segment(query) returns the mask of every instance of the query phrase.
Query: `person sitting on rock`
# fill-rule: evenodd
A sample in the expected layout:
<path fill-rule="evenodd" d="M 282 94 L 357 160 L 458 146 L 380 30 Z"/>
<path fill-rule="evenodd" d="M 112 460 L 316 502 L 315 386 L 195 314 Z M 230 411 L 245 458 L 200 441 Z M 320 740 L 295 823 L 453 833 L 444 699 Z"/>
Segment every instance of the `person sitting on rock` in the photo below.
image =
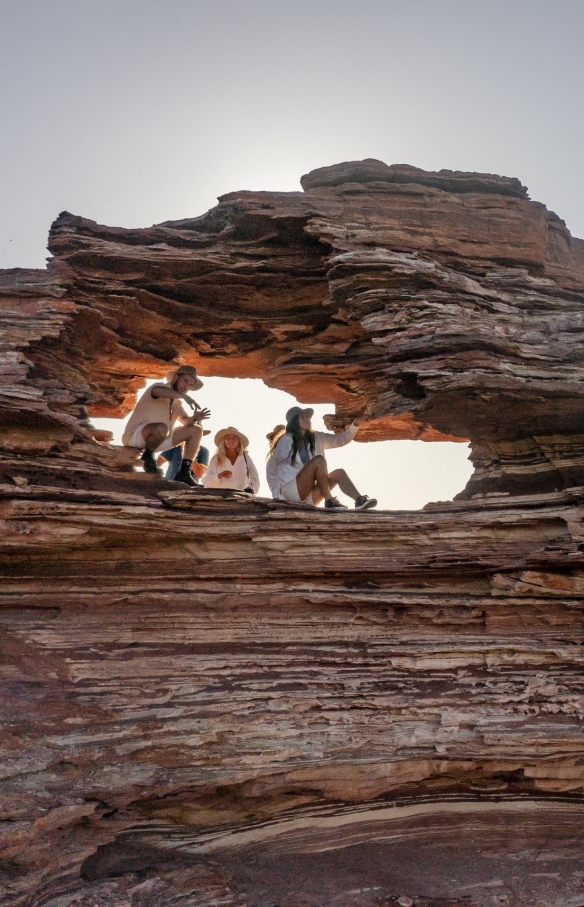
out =
<path fill-rule="evenodd" d="M 182 460 L 182 446 L 179 445 L 168 450 L 162 451 L 159 455 L 156 461 L 156 466 L 163 466 L 165 462 L 168 463 L 165 475 L 166 480 L 173 480 L 176 476 L 180 468 Z M 197 484 L 202 484 L 201 480 L 209 464 L 209 449 L 201 445 L 197 454 L 191 465 L 191 470 Z M 203 434 L 210 434 L 207 430 Z"/>
<path fill-rule="evenodd" d="M 341 491 L 354 500 L 356 510 L 365 510 L 376 506 L 377 501 L 359 493 L 344 469 L 336 469 L 329 473 L 324 455 L 325 449 L 346 446 L 357 433 L 358 422 L 354 421 L 345 431 L 339 434 L 331 434 L 312 430 L 311 423 L 314 409 L 294 406 L 286 414 L 286 424 L 284 432 L 280 425 L 269 435 L 270 445 L 267 468 L 267 479 L 274 498 L 296 503 L 310 503 L 316 506 L 324 499 L 325 510 L 342 511 L 348 510 L 332 494 L 332 489 L 338 485 Z"/>
<path fill-rule="evenodd" d="M 203 479 L 203 484 L 208 488 L 224 488 L 245 491 L 252 494 L 257 494 L 260 484 L 258 472 L 248 452 L 249 441 L 245 435 L 233 427 L 228 427 L 217 432 L 214 439 L 217 450 L 211 458 L 207 471 Z"/>
<path fill-rule="evenodd" d="M 166 383 L 155 383 L 143 393 L 129 419 L 122 438 L 123 445 L 143 450 L 141 457 L 144 472 L 161 475 L 163 471 L 156 466 L 154 453 L 179 445 L 184 446 L 180 467 L 174 479 L 190 486 L 197 484 L 190 468 L 198 452 L 203 432 L 200 422 L 211 416 L 209 409 L 201 409 L 187 393 L 199 389 L 204 385 L 193 366 L 183 365 L 168 374 Z M 192 414 L 187 413 L 182 404 L 183 400 L 192 410 Z M 174 428 L 176 421 L 182 422 L 182 428 Z"/>

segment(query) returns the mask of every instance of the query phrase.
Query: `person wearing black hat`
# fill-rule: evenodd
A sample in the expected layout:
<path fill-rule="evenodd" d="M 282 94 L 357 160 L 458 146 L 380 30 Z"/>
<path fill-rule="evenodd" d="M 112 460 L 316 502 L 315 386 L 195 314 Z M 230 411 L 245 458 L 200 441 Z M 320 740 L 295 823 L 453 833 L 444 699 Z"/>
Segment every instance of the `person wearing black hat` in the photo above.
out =
<path fill-rule="evenodd" d="M 154 453 L 179 445 L 184 446 L 180 467 L 174 479 L 192 487 L 197 484 L 191 470 L 192 460 L 197 456 L 203 432 L 200 422 L 210 417 L 210 410 L 200 408 L 188 392 L 200 389 L 203 385 L 194 366 L 182 365 L 168 374 L 166 384 L 157 383 L 148 388 L 140 398 L 126 426 L 122 439 L 123 446 L 134 447 L 143 450 L 141 460 L 145 472 L 160 475 L 163 471 L 157 467 Z M 183 408 L 183 400 L 192 410 L 191 415 Z M 178 420 L 183 428 L 173 428 Z"/>
<path fill-rule="evenodd" d="M 343 468 L 328 473 L 324 450 L 347 445 L 357 433 L 358 422 L 354 421 L 344 432 L 337 434 L 313 431 L 311 424 L 314 409 L 296 406 L 287 411 L 285 431 L 279 425 L 267 436 L 270 443 L 270 451 L 268 455 L 267 478 L 274 498 L 297 503 L 310 503 L 317 505 L 324 499 L 325 509 L 333 511 L 348 510 L 332 494 L 332 489 L 338 485 L 341 491 L 354 500 L 356 510 L 365 510 L 376 506 L 377 501 L 359 493 Z"/>

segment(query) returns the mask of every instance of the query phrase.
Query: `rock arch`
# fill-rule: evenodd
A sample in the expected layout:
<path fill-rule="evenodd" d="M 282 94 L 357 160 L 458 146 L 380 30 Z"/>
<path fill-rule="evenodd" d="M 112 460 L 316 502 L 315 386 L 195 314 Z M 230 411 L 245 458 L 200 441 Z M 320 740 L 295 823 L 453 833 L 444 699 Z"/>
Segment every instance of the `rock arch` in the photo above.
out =
<path fill-rule="evenodd" d="M 559 907 L 580 898 L 584 761 L 581 730 L 584 555 L 580 341 L 584 284 L 584 246 L 514 179 L 362 162 L 322 169 L 303 178 L 304 193 L 231 193 L 203 217 L 134 231 L 110 228 L 64 213 L 51 229 L 48 270 L 1 273 L 3 340 L 1 375 L 0 612 L 4 722 L 0 748 L 5 823 L 0 858 L 2 896 L 9 905 L 110 902 L 165 904 L 317 903 L 408 904 L 424 907 L 500 902 Z M 327 514 L 229 495 L 169 491 L 162 481 L 131 481 L 87 429 L 87 414 L 120 414 L 131 405 L 137 377 L 161 375 L 175 361 L 192 361 L 206 374 L 257 376 L 302 398 L 335 400 L 337 425 L 364 411 L 363 438 L 469 436 L 477 471 L 461 500 L 412 513 Z"/>
<path fill-rule="evenodd" d="M 52 226 L 49 241 L 52 259 L 46 272 L 7 272 L 3 281 L 10 317 L 20 310 L 19 332 L 12 328 L 13 358 L 7 377 L 21 379 L 2 408 L 5 420 L 14 422 L 19 390 L 34 412 L 62 414 L 82 424 L 86 413 L 120 415 L 129 409 L 138 376 L 162 374 L 176 360 L 195 363 L 203 373 L 262 378 L 304 400 L 334 400 L 339 426 L 357 412 L 368 420 L 360 439 L 470 437 L 477 471 L 467 493 L 558 489 L 581 482 L 581 374 L 579 342 L 583 328 L 584 242 L 573 239 L 559 218 L 531 200 L 517 179 L 444 171 L 434 175 L 411 167 L 364 161 L 324 168 L 303 178 L 304 193 L 235 192 L 225 196 L 204 216 L 136 230 L 105 227 L 63 212 Z"/>

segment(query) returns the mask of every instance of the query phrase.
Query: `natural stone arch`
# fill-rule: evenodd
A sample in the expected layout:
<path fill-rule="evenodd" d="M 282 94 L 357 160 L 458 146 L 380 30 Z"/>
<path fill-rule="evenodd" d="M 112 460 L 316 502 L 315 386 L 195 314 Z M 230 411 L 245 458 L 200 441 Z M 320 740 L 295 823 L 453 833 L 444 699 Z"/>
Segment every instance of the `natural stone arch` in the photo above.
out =
<path fill-rule="evenodd" d="M 477 470 L 466 492 L 547 490 L 578 484 L 584 475 L 580 433 L 582 373 L 577 350 L 583 328 L 584 242 L 572 239 L 563 222 L 529 197 L 517 179 L 444 171 L 436 175 L 408 167 L 365 161 L 324 168 L 303 178 L 304 193 L 238 192 L 221 197 L 217 207 L 197 218 L 137 230 L 105 227 L 64 212 L 53 224 L 48 244 L 53 257 L 46 272 L 6 272 L 5 286 L 34 310 L 27 336 L 17 335 L 14 342 L 22 391 L 32 418 L 53 420 L 52 432 L 65 437 L 87 415 L 120 415 L 128 411 L 141 378 L 161 375 L 175 361 L 195 363 L 203 374 L 261 378 L 305 401 L 334 401 L 338 413 L 332 424 L 342 426 L 358 412 L 367 420 L 358 437 L 363 440 L 402 438 L 470 438 Z M 12 397 L 4 400 L 4 420 L 22 433 Z"/>
<path fill-rule="evenodd" d="M 575 484 L 582 474 L 579 426 L 582 244 L 514 181 L 472 174 L 430 174 L 363 161 L 308 176 L 305 193 L 237 193 L 201 219 L 139 231 L 116 230 L 64 215 L 52 230 L 49 270 L 3 273 L 5 326 L 0 547 L 2 695 L 11 723 L 5 736 L 9 821 L 0 869 L 8 874 L 14 904 L 55 903 L 68 897 L 125 899 L 135 870 L 148 878 L 138 897 L 153 907 L 184 903 L 185 889 L 206 905 L 226 891 L 241 842 L 261 893 L 282 868 L 281 853 L 317 869 L 331 852 L 334 883 L 322 902 L 336 904 L 351 883 L 350 845 L 356 842 L 365 891 L 376 841 L 393 840 L 396 863 L 412 848 L 419 866 L 434 866 L 434 887 L 461 903 L 477 886 L 474 857 L 486 845 L 518 880 L 517 904 L 538 904 L 543 848 L 556 849 L 569 872 L 547 886 L 540 903 L 560 907 L 579 885 L 582 841 L 582 590 L 584 586 L 582 487 L 546 495 L 554 483 Z M 205 371 L 257 375 L 300 394 L 337 391 L 338 421 L 367 406 L 370 437 L 387 436 L 399 427 L 468 434 L 487 467 L 469 489 L 527 489 L 538 494 L 429 505 L 423 512 L 327 515 L 315 510 L 234 495 L 176 491 L 147 477 L 112 490 L 116 454 L 90 441 L 87 411 L 112 413 L 130 405 L 137 377 L 162 374 L 176 357 L 196 361 Z M 445 907 L 439 894 L 416 901 L 416 907 Z M 403 886 L 383 890 L 383 903 L 394 903 Z M 460 855 L 457 884 L 450 871 L 452 851 Z M 380 905 L 377 890 L 363 895 L 363 904 Z M 237 348 L 228 345 L 236 311 Z M 238 877 L 230 902 L 241 903 Z"/>

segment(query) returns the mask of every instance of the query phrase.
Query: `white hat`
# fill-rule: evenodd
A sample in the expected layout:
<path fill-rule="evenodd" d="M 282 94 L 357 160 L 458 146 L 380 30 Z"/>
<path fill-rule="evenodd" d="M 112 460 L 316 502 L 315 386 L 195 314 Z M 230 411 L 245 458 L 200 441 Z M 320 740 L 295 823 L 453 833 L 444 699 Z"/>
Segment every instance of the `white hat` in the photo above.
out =
<path fill-rule="evenodd" d="M 244 449 L 248 448 L 249 444 L 249 439 L 242 433 L 235 428 L 231 426 L 223 429 L 217 432 L 214 439 L 214 442 L 217 448 L 226 435 L 232 434 L 237 436 L 242 443 Z"/>

